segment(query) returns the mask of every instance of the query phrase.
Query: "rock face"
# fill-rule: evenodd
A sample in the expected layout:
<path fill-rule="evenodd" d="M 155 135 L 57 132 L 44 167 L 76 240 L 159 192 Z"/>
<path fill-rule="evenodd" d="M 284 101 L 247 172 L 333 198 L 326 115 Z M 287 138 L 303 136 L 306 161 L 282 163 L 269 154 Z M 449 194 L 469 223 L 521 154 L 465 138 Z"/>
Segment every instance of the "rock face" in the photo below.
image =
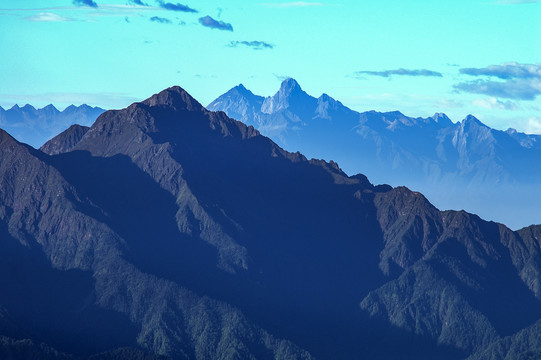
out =
<path fill-rule="evenodd" d="M 470 355 L 496 359 L 492 348 L 503 342 L 507 353 L 525 355 L 541 350 L 538 341 L 519 342 L 523 333 L 537 334 L 536 322 L 541 318 L 541 248 L 538 238 L 541 228 L 531 227 L 517 232 L 465 212 L 439 211 L 422 195 L 403 187 L 373 186 L 364 175 L 347 176 L 337 165 L 287 152 L 254 129 L 217 112 L 208 111 L 181 88 L 173 87 L 122 110 L 104 112 L 89 129 L 72 128 L 37 150 L 20 143 L 4 132 L 0 132 L 0 288 L 0 334 L 4 336 L 0 350 L 33 352 L 40 347 L 48 358 L 88 357 L 98 353 L 104 358 L 143 358 L 155 356 L 176 359 L 353 359 L 369 355 L 374 359 L 463 359 Z M 324 97 L 318 103 L 322 114 L 340 105 Z M 299 91 L 296 84 L 289 84 L 287 91 Z"/>
<path fill-rule="evenodd" d="M 471 115 L 460 122 L 454 123 L 443 113 L 426 118 L 411 118 L 397 111 L 384 113 L 373 111 L 359 113 L 351 110 L 325 94 L 317 99 L 305 93 L 294 79 L 287 79 L 274 96 L 266 98 L 258 97 L 245 89 L 241 92 L 232 90 L 216 99 L 208 106 L 209 110 L 224 111 L 230 116 L 254 127 L 289 151 L 302 151 L 306 156 L 336 160 L 348 174 L 363 173 L 376 182 L 407 186 L 421 191 L 440 207 L 448 209 L 467 209 L 490 219 L 502 222 L 515 228 L 541 222 L 541 186 L 541 167 L 531 167 L 541 159 L 541 136 L 527 135 L 512 129 L 504 132 L 489 128 Z"/>
<path fill-rule="evenodd" d="M 73 105 L 68 106 L 64 111 L 59 111 L 52 105 L 48 105 L 41 109 L 36 109 L 28 104 L 21 108 L 17 104 L 10 109 L 5 110 L 0 107 L 0 128 L 6 130 L 19 141 L 26 143 L 36 148 L 38 148 L 54 136 L 76 123 L 85 126 L 90 126 L 100 114 L 106 110 L 96 107 L 91 107 L 85 104 L 77 107 Z"/>

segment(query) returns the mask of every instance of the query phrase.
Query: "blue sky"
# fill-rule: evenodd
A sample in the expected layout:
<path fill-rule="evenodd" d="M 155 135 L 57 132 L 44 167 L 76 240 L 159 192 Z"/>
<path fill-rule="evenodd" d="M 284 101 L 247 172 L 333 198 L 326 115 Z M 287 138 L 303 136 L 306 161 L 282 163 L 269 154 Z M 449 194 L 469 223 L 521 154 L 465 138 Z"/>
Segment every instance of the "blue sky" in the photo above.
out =
<path fill-rule="evenodd" d="M 512 127 L 531 133 L 541 133 L 541 0 L 421 0 L 399 1 L 322 0 L 318 1 L 232 0 L 225 2 L 198 0 L 163 1 L 149 0 L 0 0 L 0 107 L 29 103 L 40 107 L 50 103 L 62 108 L 68 105 L 85 103 L 106 108 L 121 108 L 172 85 L 180 85 L 205 105 L 240 82 L 258 95 L 272 95 L 285 77 L 294 77 L 308 93 L 316 97 L 325 92 L 355 110 L 401 111 L 410 116 L 429 116 L 436 112 L 444 112 L 457 122 L 470 113 L 497 129 Z"/>

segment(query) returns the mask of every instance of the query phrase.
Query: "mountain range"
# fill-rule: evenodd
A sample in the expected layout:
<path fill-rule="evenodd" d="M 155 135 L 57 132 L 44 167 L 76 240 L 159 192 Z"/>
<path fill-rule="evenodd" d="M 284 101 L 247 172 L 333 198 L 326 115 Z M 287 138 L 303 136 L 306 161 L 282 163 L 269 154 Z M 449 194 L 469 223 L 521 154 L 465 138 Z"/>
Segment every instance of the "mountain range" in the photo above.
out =
<path fill-rule="evenodd" d="M 86 126 L 91 125 L 101 113 L 106 110 L 96 107 L 91 107 L 85 104 L 78 106 L 70 105 L 61 112 L 51 104 L 39 109 L 37 109 L 30 105 L 26 104 L 23 108 L 16 105 L 6 111 L 0 106 L 0 127 L 11 134 L 15 138 L 19 141 L 29 144 L 36 148 L 38 148 L 53 137 L 73 124 L 78 124 Z"/>
<path fill-rule="evenodd" d="M 495 360 L 532 359 L 541 357 L 541 225 L 514 230 L 463 211 L 439 211 L 423 195 L 403 187 L 373 185 L 364 174 L 346 175 L 337 163 L 305 158 L 300 152 L 290 153 L 254 129 L 219 112 L 208 111 L 180 87 L 172 87 L 121 110 L 105 111 L 90 127 L 72 126 L 37 150 L 16 140 L 5 131 L 0 132 L 0 355 L 7 359 L 441 359 Z M 284 105 L 280 100 L 268 100 L 264 108 L 272 112 Z"/>
<path fill-rule="evenodd" d="M 439 113 L 427 118 L 414 118 L 406 116 L 398 111 L 384 113 L 373 111 L 359 113 L 348 108 L 338 101 L 325 94 L 315 98 L 307 94 L 293 78 L 283 81 L 279 90 L 274 96 L 264 98 L 256 95 L 240 84 L 207 105 L 208 110 L 226 112 L 229 116 L 254 127 L 284 148 L 291 151 L 301 151 L 305 156 L 336 160 L 347 174 L 353 174 L 361 172 L 377 183 L 388 183 L 394 186 L 403 185 L 422 192 L 438 207 L 446 209 L 465 209 L 489 219 L 505 223 L 515 229 L 541 222 L 541 167 L 535 165 L 541 160 L 541 136 L 524 134 L 512 129 L 501 131 L 490 128 L 470 114 L 460 122 L 454 123 L 445 114 Z"/>

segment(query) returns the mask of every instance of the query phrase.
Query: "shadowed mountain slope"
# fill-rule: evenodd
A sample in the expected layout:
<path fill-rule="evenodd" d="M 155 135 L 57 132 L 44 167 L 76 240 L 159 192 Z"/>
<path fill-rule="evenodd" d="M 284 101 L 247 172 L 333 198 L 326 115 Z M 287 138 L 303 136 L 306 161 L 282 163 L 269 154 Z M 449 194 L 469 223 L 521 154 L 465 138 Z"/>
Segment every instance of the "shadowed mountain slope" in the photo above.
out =
<path fill-rule="evenodd" d="M 420 194 L 401 187 L 373 186 L 364 175 L 347 176 L 337 165 L 287 152 L 252 128 L 227 117 L 223 112 L 209 112 L 180 87 L 173 87 L 122 110 L 104 112 L 82 136 L 72 127 L 41 148 L 52 156 L 20 144 L 4 133 L 0 145 L 2 164 L 0 168 L 2 246 L 14 246 L 24 254 L 32 250 L 51 274 L 51 287 L 60 285 L 40 307 L 52 308 L 50 317 L 67 318 L 55 328 L 47 328 L 48 318 L 30 324 L 33 315 L 23 316 L 24 306 L 17 307 L 18 292 L 9 292 L 0 302 L 1 324 L 10 338 L 42 341 L 63 353 L 86 356 L 125 347 L 177 359 L 347 359 L 369 357 L 373 359 L 461 359 L 532 326 L 541 316 L 539 242 L 526 230 L 518 233 L 464 212 L 440 212 Z M 4 279 L 16 283 L 28 278 L 30 292 L 43 281 L 29 274 Z M 100 333 L 103 343 L 91 341 L 84 331 Z M 77 288 L 61 285 L 78 275 Z M 54 305 L 57 297 L 65 302 L 64 306 Z M 278 96 L 271 107 L 283 104 Z M 291 83 L 290 91 L 300 91 Z M 69 330 L 72 338 L 62 337 Z"/>

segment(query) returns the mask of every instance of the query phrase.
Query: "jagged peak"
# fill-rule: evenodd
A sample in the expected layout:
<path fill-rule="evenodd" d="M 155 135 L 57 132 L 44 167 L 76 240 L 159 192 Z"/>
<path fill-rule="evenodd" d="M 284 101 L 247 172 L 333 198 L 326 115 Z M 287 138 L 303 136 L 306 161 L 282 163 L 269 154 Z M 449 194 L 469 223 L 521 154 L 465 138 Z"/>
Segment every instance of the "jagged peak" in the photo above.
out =
<path fill-rule="evenodd" d="M 187 92 L 179 86 L 173 86 L 162 91 L 158 93 L 143 101 L 142 103 L 146 105 L 151 107 L 160 106 L 170 107 L 176 110 L 201 111 L 205 108 Z"/>
<path fill-rule="evenodd" d="M 337 103 L 341 103 L 327 94 L 325 93 L 323 93 L 318 99 L 319 101 L 330 102 Z"/>
<path fill-rule="evenodd" d="M 308 96 L 303 90 L 299 84 L 295 79 L 291 78 L 287 78 L 282 82 L 279 91 L 275 94 L 275 98 L 277 96 L 281 98 L 286 98 L 292 95 L 293 94 L 300 94 Z"/>
<path fill-rule="evenodd" d="M 438 122 L 442 120 L 450 120 L 450 118 L 444 113 L 436 113 L 431 117 L 437 122 Z"/>
<path fill-rule="evenodd" d="M 291 91 L 296 89 L 301 90 L 303 90 L 302 89 L 296 80 L 292 78 L 288 78 L 284 80 L 283 80 L 280 87 L 280 90 Z"/>
<path fill-rule="evenodd" d="M 273 96 L 265 99 L 261 109 L 262 113 L 273 113 L 288 108 L 292 104 L 301 104 L 306 101 L 315 102 L 318 100 L 305 93 L 295 79 L 289 78 L 283 81 L 277 93 Z"/>
<path fill-rule="evenodd" d="M 453 123 L 451 119 L 444 113 L 435 113 L 431 118 L 433 119 L 435 123 L 442 125 L 452 125 Z"/>
<path fill-rule="evenodd" d="M 245 87 L 241 82 L 240 84 L 236 86 L 230 90 L 225 94 L 223 95 L 228 95 L 233 93 L 235 94 L 239 94 L 246 97 L 254 97 L 263 98 L 261 97 L 256 95 L 251 91 Z"/>
<path fill-rule="evenodd" d="M 234 87 L 233 89 L 236 89 L 240 91 L 249 91 L 241 82 L 240 84 Z"/>
<path fill-rule="evenodd" d="M 50 104 L 42 108 L 42 110 L 52 111 L 54 112 L 58 112 L 58 109 L 52 104 Z"/>
<path fill-rule="evenodd" d="M 489 128 L 474 116 L 470 114 L 466 116 L 466 118 L 462 121 L 462 125 L 464 126 L 469 125 L 467 126 L 475 125 L 484 127 Z"/>
<path fill-rule="evenodd" d="M 353 111 L 345 106 L 339 101 L 333 98 L 324 92 L 317 100 L 317 106 L 316 113 L 318 117 L 330 119 L 332 118 L 332 114 L 329 114 L 329 109 L 333 109 L 333 111 L 342 111 L 349 112 L 353 113 Z"/>

